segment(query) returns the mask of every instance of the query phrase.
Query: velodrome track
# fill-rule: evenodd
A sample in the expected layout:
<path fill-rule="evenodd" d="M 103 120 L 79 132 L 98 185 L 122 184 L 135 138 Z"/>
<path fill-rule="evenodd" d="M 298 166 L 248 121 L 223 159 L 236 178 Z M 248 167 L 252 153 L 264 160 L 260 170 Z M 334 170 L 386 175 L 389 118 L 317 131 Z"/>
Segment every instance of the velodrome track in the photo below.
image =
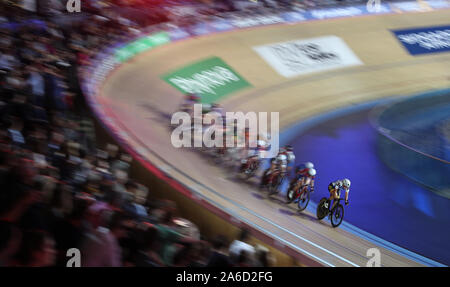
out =
<path fill-rule="evenodd" d="M 324 266 L 365 266 L 367 261 L 366 250 L 375 246 L 381 250 L 382 266 L 417 266 L 428 265 L 428 261 L 413 255 L 408 256 L 400 250 L 396 252 L 380 243 L 375 243 L 343 229 L 332 229 L 327 221 L 319 222 L 315 219 L 315 214 L 304 212 L 295 216 L 286 216 L 281 210 L 296 211 L 296 206 L 286 207 L 281 200 L 255 200 L 262 195 L 256 187 L 236 181 L 232 173 L 213 164 L 199 154 L 176 149 L 171 145 L 167 117 L 178 108 L 182 94 L 159 78 L 163 75 L 197 61 L 213 56 L 218 56 L 253 85 L 228 96 L 221 101 L 227 111 L 278 111 L 280 115 L 280 126 L 282 130 L 308 117 L 338 108 L 377 99 L 448 87 L 450 76 L 450 54 L 445 53 L 416 57 L 409 55 L 389 30 L 421 26 L 433 26 L 449 24 L 450 10 L 442 10 L 434 12 L 360 17 L 308 22 L 292 25 L 275 25 L 192 38 L 165 46 L 137 56 L 114 71 L 104 83 L 99 100 L 102 107 L 108 114 L 116 127 L 126 135 L 130 146 L 158 167 L 186 186 L 198 193 L 200 197 L 243 221 L 247 222 L 267 235 Z M 276 73 L 251 47 L 259 45 L 328 35 L 334 35 L 342 38 L 363 63 L 363 65 L 294 77 L 287 79 Z"/>

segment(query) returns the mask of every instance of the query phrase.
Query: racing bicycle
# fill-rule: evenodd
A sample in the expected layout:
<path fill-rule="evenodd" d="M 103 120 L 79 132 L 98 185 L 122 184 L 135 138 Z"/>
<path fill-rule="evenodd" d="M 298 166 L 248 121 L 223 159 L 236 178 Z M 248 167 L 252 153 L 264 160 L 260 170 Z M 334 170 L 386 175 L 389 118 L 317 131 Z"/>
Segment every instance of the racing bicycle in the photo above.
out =
<path fill-rule="evenodd" d="M 331 211 L 330 208 L 331 202 L 328 198 L 324 197 L 320 201 L 317 207 L 317 211 L 316 214 L 318 219 L 321 220 L 327 216 L 327 215 L 331 215 L 330 216 L 331 223 L 333 227 L 337 227 L 342 223 L 344 216 L 344 208 L 342 204 L 340 204 L 340 201 L 344 199 L 342 198 L 337 199 L 337 203 Z"/>
<path fill-rule="evenodd" d="M 269 196 L 278 193 L 280 187 L 286 175 L 286 173 L 281 171 L 278 167 L 272 173 L 268 173 L 269 169 L 265 172 L 262 178 L 261 185 L 263 187 L 267 187 L 269 191 Z"/>
<path fill-rule="evenodd" d="M 294 201 L 298 200 L 298 207 L 300 211 L 303 211 L 307 206 L 310 200 L 310 195 L 311 189 L 310 185 L 301 184 L 297 181 L 302 180 L 300 179 L 296 181 L 290 185 L 286 193 L 287 201 L 286 203 L 288 204 Z"/>
<path fill-rule="evenodd" d="M 259 169 L 261 162 L 257 156 L 249 157 L 249 158 L 245 160 L 242 160 L 240 169 L 240 173 L 241 173 L 246 177 L 244 178 L 248 179 L 255 175 L 256 171 Z"/>

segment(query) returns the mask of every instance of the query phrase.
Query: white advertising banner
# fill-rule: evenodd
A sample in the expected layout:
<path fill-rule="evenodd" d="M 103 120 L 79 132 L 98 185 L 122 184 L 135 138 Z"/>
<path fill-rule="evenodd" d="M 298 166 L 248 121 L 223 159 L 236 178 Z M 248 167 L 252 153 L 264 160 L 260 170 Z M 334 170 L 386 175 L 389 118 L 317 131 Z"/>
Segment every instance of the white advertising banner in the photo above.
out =
<path fill-rule="evenodd" d="M 304 74 L 341 68 L 363 64 L 360 60 L 346 44 L 343 40 L 335 36 L 326 36 L 322 37 L 308 39 L 277 43 L 259 46 L 253 48 L 261 57 L 281 75 L 285 77 L 293 77 Z"/>

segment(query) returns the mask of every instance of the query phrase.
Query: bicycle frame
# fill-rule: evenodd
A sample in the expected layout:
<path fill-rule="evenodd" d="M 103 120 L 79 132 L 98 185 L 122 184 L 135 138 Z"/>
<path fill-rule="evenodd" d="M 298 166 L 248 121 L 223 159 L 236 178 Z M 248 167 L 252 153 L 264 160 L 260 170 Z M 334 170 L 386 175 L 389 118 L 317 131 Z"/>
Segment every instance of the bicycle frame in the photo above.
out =
<path fill-rule="evenodd" d="M 345 200 L 344 198 L 340 198 L 336 200 L 338 201 L 337 202 L 332 209 L 329 209 L 329 213 L 332 213 L 336 207 L 337 207 L 341 200 Z M 331 201 L 335 201 L 336 199 L 332 199 Z M 331 204 L 331 203 L 332 202 L 328 203 Z"/>
<path fill-rule="evenodd" d="M 306 191 L 307 193 L 307 190 L 308 186 L 306 185 L 301 185 L 295 190 L 295 194 L 294 199 L 295 200 L 301 197 L 301 195 L 305 193 Z M 298 184 L 297 182 L 296 184 Z"/>

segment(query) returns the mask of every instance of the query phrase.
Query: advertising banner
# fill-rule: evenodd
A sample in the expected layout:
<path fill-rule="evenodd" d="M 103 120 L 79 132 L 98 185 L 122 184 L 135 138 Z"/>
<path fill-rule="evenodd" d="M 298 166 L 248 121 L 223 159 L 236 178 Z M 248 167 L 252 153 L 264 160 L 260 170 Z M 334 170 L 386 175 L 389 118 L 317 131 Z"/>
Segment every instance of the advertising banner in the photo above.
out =
<path fill-rule="evenodd" d="M 190 30 L 192 33 L 192 34 L 197 36 L 202 35 L 208 34 L 212 32 L 213 32 L 208 25 L 204 22 L 200 22 L 192 26 Z"/>
<path fill-rule="evenodd" d="M 277 43 L 254 47 L 253 48 L 265 61 L 281 75 L 285 77 L 294 77 L 299 75 L 328 70 L 363 64 L 360 60 L 346 44 L 343 40 L 335 36 L 326 36 L 324 37 Z"/>
<path fill-rule="evenodd" d="M 411 1 L 404 1 L 406 2 L 401 2 L 389 3 L 392 9 L 397 12 L 399 13 L 404 12 L 418 12 L 431 11 L 432 9 L 428 4 L 427 2 L 423 1 L 415 1 L 409 2 Z"/>
<path fill-rule="evenodd" d="M 215 31 L 219 31 L 218 32 L 231 30 L 234 28 L 230 21 L 229 21 L 225 19 L 218 19 L 220 20 L 215 20 L 211 22 L 210 23 L 211 28 Z"/>
<path fill-rule="evenodd" d="M 429 0 L 425 2 L 434 9 L 441 9 L 450 8 L 450 1 L 446 0 Z"/>
<path fill-rule="evenodd" d="M 239 90 L 251 86 L 248 82 L 221 59 L 217 57 L 212 57 L 207 59 L 197 62 L 163 76 L 162 79 L 183 93 L 195 93 L 200 95 L 203 103 L 212 103 L 225 96 Z"/>
<path fill-rule="evenodd" d="M 236 18 L 231 20 L 232 25 L 236 27 L 237 28 L 245 28 L 263 25 L 270 25 L 274 24 L 285 23 L 286 21 L 280 16 L 276 14 L 272 14 L 274 15 L 263 15 L 259 16 L 243 17 Z"/>
<path fill-rule="evenodd" d="M 355 7 L 336 7 L 338 8 L 319 9 L 311 10 L 306 12 L 306 14 L 310 16 L 307 18 L 316 19 L 324 19 L 330 18 L 349 17 L 362 15 L 367 13 L 362 9 Z"/>
<path fill-rule="evenodd" d="M 397 38 L 407 50 L 411 55 L 416 55 L 433 53 L 446 52 L 450 52 L 450 25 L 448 26 L 442 26 L 422 28 L 409 29 L 399 30 L 394 30 L 392 31 Z"/>
<path fill-rule="evenodd" d="M 179 40 L 190 37 L 190 34 L 185 30 L 179 27 L 171 29 L 168 31 L 170 39 L 174 41 Z"/>
<path fill-rule="evenodd" d="M 291 23 L 302 22 L 300 21 L 305 21 L 307 20 L 303 14 L 304 13 L 293 11 L 289 12 L 286 12 L 282 14 L 283 19 L 287 22 Z"/>
<path fill-rule="evenodd" d="M 126 61 L 134 56 L 139 53 L 170 42 L 169 36 L 167 32 L 158 33 L 143 37 L 128 44 L 121 48 L 116 51 L 116 57 L 119 62 L 123 62 Z"/>

